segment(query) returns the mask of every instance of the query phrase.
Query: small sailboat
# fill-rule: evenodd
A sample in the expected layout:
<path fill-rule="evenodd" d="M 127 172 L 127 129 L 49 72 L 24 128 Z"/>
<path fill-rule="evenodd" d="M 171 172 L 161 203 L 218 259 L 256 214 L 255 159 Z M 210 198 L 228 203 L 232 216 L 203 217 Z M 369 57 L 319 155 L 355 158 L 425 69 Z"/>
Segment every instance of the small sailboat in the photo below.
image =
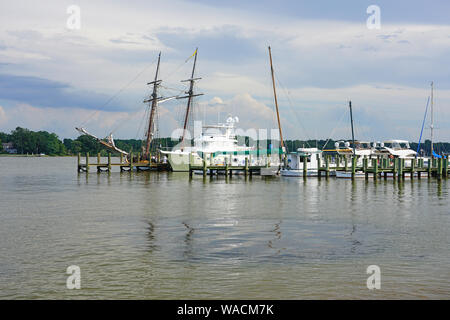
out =
<path fill-rule="evenodd" d="M 318 156 L 321 157 L 322 151 L 317 148 L 298 148 L 296 152 L 291 152 L 287 154 L 287 164 L 280 172 L 282 176 L 291 177 L 304 177 L 304 167 L 306 163 L 306 168 L 307 176 L 318 177 L 318 164 L 319 166 Z"/>
<path fill-rule="evenodd" d="M 350 100 L 349 102 L 350 118 L 352 138 L 352 149 L 349 142 L 344 142 L 345 148 L 341 149 L 340 146 L 340 142 L 337 142 L 335 145 L 337 153 L 342 155 L 349 156 L 358 156 L 358 159 L 356 165 L 359 166 L 362 164 L 362 157 L 366 156 L 370 156 L 373 152 L 373 150 L 369 142 L 361 141 L 355 141 L 354 130 L 353 116 L 352 109 L 352 103 Z M 352 172 L 342 171 L 336 170 L 335 174 L 337 178 L 352 178 Z M 365 177 L 365 174 L 362 172 L 355 172 L 353 177 L 358 178 Z"/>

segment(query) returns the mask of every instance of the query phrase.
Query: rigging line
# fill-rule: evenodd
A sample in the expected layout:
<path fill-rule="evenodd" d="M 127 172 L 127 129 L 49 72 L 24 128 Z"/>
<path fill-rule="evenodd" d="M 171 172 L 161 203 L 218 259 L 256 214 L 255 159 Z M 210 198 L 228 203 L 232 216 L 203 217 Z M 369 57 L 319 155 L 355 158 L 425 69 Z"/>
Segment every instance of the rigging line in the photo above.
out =
<path fill-rule="evenodd" d="M 98 109 L 94 112 L 88 117 L 87 117 L 85 121 L 80 124 L 80 126 L 84 126 L 86 124 L 98 113 L 121 93 L 127 88 L 139 77 L 148 69 L 156 63 L 157 59 L 157 57 L 151 64 L 147 66 L 141 71 L 130 81 L 112 96 Z"/>
<path fill-rule="evenodd" d="M 343 120 L 344 116 L 346 113 L 347 112 L 343 112 L 340 119 L 338 123 L 332 131 L 329 138 L 327 139 L 325 144 L 324 145 L 322 149 L 322 151 L 324 150 L 326 146 L 333 136 L 336 129 L 341 123 Z"/>
<path fill-rule="evenodd" d="M 138 137 L 141 138 L 140 133 L 144 119 L 147 119 L 148 117 L 149 108 L 146 108 L 144 112 L 144 116 L 141 119 L 135 139 L 137 140 Z"/>
<path fill-rule="evenodd" d="M 304 132 L 306 139 L 306 144 L 310 147 L 311 147 L 308 142 L 308 138 L 310 138 L 310 137 L 299 118 L 297 114 L 294 110 L 294 107 L 289 95 L 289 93 L 286 88 L 281 82 L 277 76 L 276 72 L 275 75 L 276 80 L 280 86 L 283 90 L 288 100 L 291 111 L 294 115 L 301 128 Z"/>
<path fill-rule="evenodd" d="M 142 110 L 140 110 L 133 113 L 127 117 L 122 121 L 115 127 L 114 128 L 110 133 L 114 133 L 128 121 L 132 119 L 138 115 L 138 114 L 142 112 Z"/>
<path fill-rule="evenodd" d="M 190 58 L 188 60 L 184 61 L 175 69 L 169 73 L 168 74 L 165 78 L 168 79 L 174 74 L 180 70 L 189 60 Z"/>
<path fill-rule="evenodd" d="M 177 88 L 173 88 L 165 86 L 161 84 L 160 83 L 160 87 L 164 88 L 165 89 L 174 91 L 182 93 L 187 89 L 183 88 L 184 89 Z"/>
<path fill-rule="evenodd" d="M 419 154 L 421 142 L 423 131 L 426 119 L 428 107 L 430 99 L 430 96 L 428 96 L 426 107 L 425 113 L 420 134 L 419 143 L 418 142 L 417 153 Z"/>

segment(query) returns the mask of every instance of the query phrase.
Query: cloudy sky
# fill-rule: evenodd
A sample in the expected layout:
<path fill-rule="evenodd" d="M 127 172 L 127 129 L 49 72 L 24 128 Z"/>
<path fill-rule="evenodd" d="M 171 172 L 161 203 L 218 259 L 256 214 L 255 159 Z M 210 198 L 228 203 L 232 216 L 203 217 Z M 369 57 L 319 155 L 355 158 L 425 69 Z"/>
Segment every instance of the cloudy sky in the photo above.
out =
<path fill-rule="evenodd" d="M 239 116 L 241 128 L 274 128 L 276 123 L 267 46 L 272 47 L 282 125 L 287 138 L 310 139 L 331 137 L 336 138 L 350 138 L 348 101 L 352 99 L 357 138 L 371 140 L 395 138 L 417 141 L 432 80 L 435 84 L 435 123 L 437 140 L 450 142 L 450 2 L 445 0 L 423 1 L 369 1 L 359 0 L 337 1 L 246 1 L 242 0 L 114 1 L 15 1 L 1 1 L 0 8 L 0 131 L 9 131 L 18 126 L 55 132 L 62 138 L 77 137 L 74 127 L 82 125 L 102 138 L 112 131 L 117 138 L 142 138 L 146 108 L 142 101 L 150 92 L 146 83 L 153 79 L 158 51 L 162 52 L 161 74 L 163 95 L 180 94 L 185 87 L 180 80 L 189 78 L 193 60 L 185 61 L 198 48 L 197 76 L 202 77 L 195 89 L 205 95 L 196 100 L 194 117 L 207 122 L 224 121 L 228 114 Z M 185 100 L 172 100 L 159 107 L 159 128 L 161 136 L 169 136 L 181 123 Z M 379 5 L 381 21 L 380 29 L 369 29 L 366 22 L 370 15 L 366 12 L 369 5 Z M 80 29 L 69 29 L 71 14 L 66 11 L 73 4 L 80 8 Z"/>

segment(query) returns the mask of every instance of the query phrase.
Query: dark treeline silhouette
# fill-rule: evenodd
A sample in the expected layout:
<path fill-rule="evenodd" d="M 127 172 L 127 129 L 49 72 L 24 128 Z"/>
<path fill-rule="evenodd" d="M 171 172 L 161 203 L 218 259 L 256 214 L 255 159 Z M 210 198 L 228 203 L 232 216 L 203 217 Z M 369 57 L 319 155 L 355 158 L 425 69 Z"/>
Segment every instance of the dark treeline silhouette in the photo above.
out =
<path fill-rule="evenodd" d="M 7 152 L 2 147 L 2 143 L 12 143 L 18 154 L 36 154 L 57 155 L 61 156 L 66 155 L 74 155 L 88 152 L 93 155 L 99 153 L 104 156 L 110 151 L 94 139 L 88 136 L 82 135 L 75 139 L 64 139 L 61 141 L 55 133 L 50 133 L 46 131 L 41 131 L 35 132 L 24 128 L 18 127 L 9 134 L 0 132 L 0 153 Z M 336 140 L 285 140 L 284 142 L 288 152 L 296 151 L 300 147 L 308 148 L 316 147 L 319 149 L 333 149 Z M 115 143 L 117 147 L 125 151 L 142 152 L 142 147 L 143 141 L 139 139 L 115 139 Z M 267 140 L 259 141 L 255 141 L 248 137 L 238 136 L 239 143 L 254 146 L 260 149 L 267 148 L 275 148 L 279 147 L 279 141 L 273 141 Z M 160 148 L 169 150 L 180 142 L 169 138 L 156 138 L 152 143 L 153 149 Z M 444 142 L 434 143 L 434 149 L 437 154 L 448 154 L 450 151 L 450 143 Z M 431 150 L 431 140 L 425 140 L 420 147 L 420 154 L 429 155 Z M 417 150 L 418 143 L 412 142 L 410 144 L 411 149 Z M 115 151 L 111 153 L 117 154 Z"/>

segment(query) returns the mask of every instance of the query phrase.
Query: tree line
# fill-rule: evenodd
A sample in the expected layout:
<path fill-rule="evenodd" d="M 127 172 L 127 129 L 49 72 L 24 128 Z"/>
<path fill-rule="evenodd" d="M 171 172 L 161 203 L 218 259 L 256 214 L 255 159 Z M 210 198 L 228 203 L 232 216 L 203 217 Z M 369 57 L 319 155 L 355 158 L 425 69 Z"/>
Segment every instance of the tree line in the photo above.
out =
<path fill-rule="evenodd" d="M 0 153 L 6 152 L 2 147 L 2 143 L 12 143 L 18 154 L 43 154 L 53 156 L 75 155 L 79 153 L 86 153 L 95 154 L 99 153 L 104 157 L 110 150 L 98 143 L 94 138 L 84 135 L 80 136 L 75 139 L 65 139 L 61 140 L 55 133 L 50 133 L 46 131 L 39 131 L 35 132 L 25 128 L 18 127 L 9 133 L 0 132 Z M 284 142 L 286 147 L 289 152 L 295 151 L 299 148 L 303 147 L 307 148 L 316 147 L 320 149 L 334 149 L 335 140 L 330 139 L 328 140 L 285 140 Z M 139 139 L 116 139 L 115 143 L 117 147 L 127 152 L 142 152 L 143 141 Z M 279 142 L 273 142 L 269 140 L 261 141 L 254 141 L 247 137 L 237 137 L 240 144 L 252 145 L 261 148 L 277 147 L 279 146 Z M 169 150 L 179 143 L 179 141 L 175 141 L 170 138 L 155 138 L 152 144 L 152 149 L 160 148 Z M 440 154 L 448 154 L 450 151 L 450 143 L 444 142 L 434 143 L 434 151 Z M 420 150 L 421 154 L 430 154 L 431 148 L 431 141 L 427 140 L 421 143 Z M 410 148 L 417 151 L 418 143 L 410 142 Z M 117 154 L 115 151 L 111 153 Z"/>
<path fill-rule="evenodd" d="M 24 128 L 18 127 L 9 133 L 0 132 L 0 153 L 7 153 L 3 148 L 2 143 L 12 143 L 18 154 L 43 154 L 53 156 L 75 155 L 79 153 L 86 153 L 95 154 L 99 153 L 105 157 L 110 150 L 100 144 L 94 138 L 84 135 L 82 135 L 75 139 L 65 139 L 61 140 L 55 133 L 50 133 L 46 131 L 34 131 Z M 114 142 L 117 147 L 125 151 L 141 152 L 143 140 L 138 139 L 115 139 Z M 165 148 L 170 149 L 178 143 L 170 138 L 158 138 L 154 140 L 152 145 L 153 149 L 160 148 Z M 118 152 L 112 152 L 114 155 Z"/>

